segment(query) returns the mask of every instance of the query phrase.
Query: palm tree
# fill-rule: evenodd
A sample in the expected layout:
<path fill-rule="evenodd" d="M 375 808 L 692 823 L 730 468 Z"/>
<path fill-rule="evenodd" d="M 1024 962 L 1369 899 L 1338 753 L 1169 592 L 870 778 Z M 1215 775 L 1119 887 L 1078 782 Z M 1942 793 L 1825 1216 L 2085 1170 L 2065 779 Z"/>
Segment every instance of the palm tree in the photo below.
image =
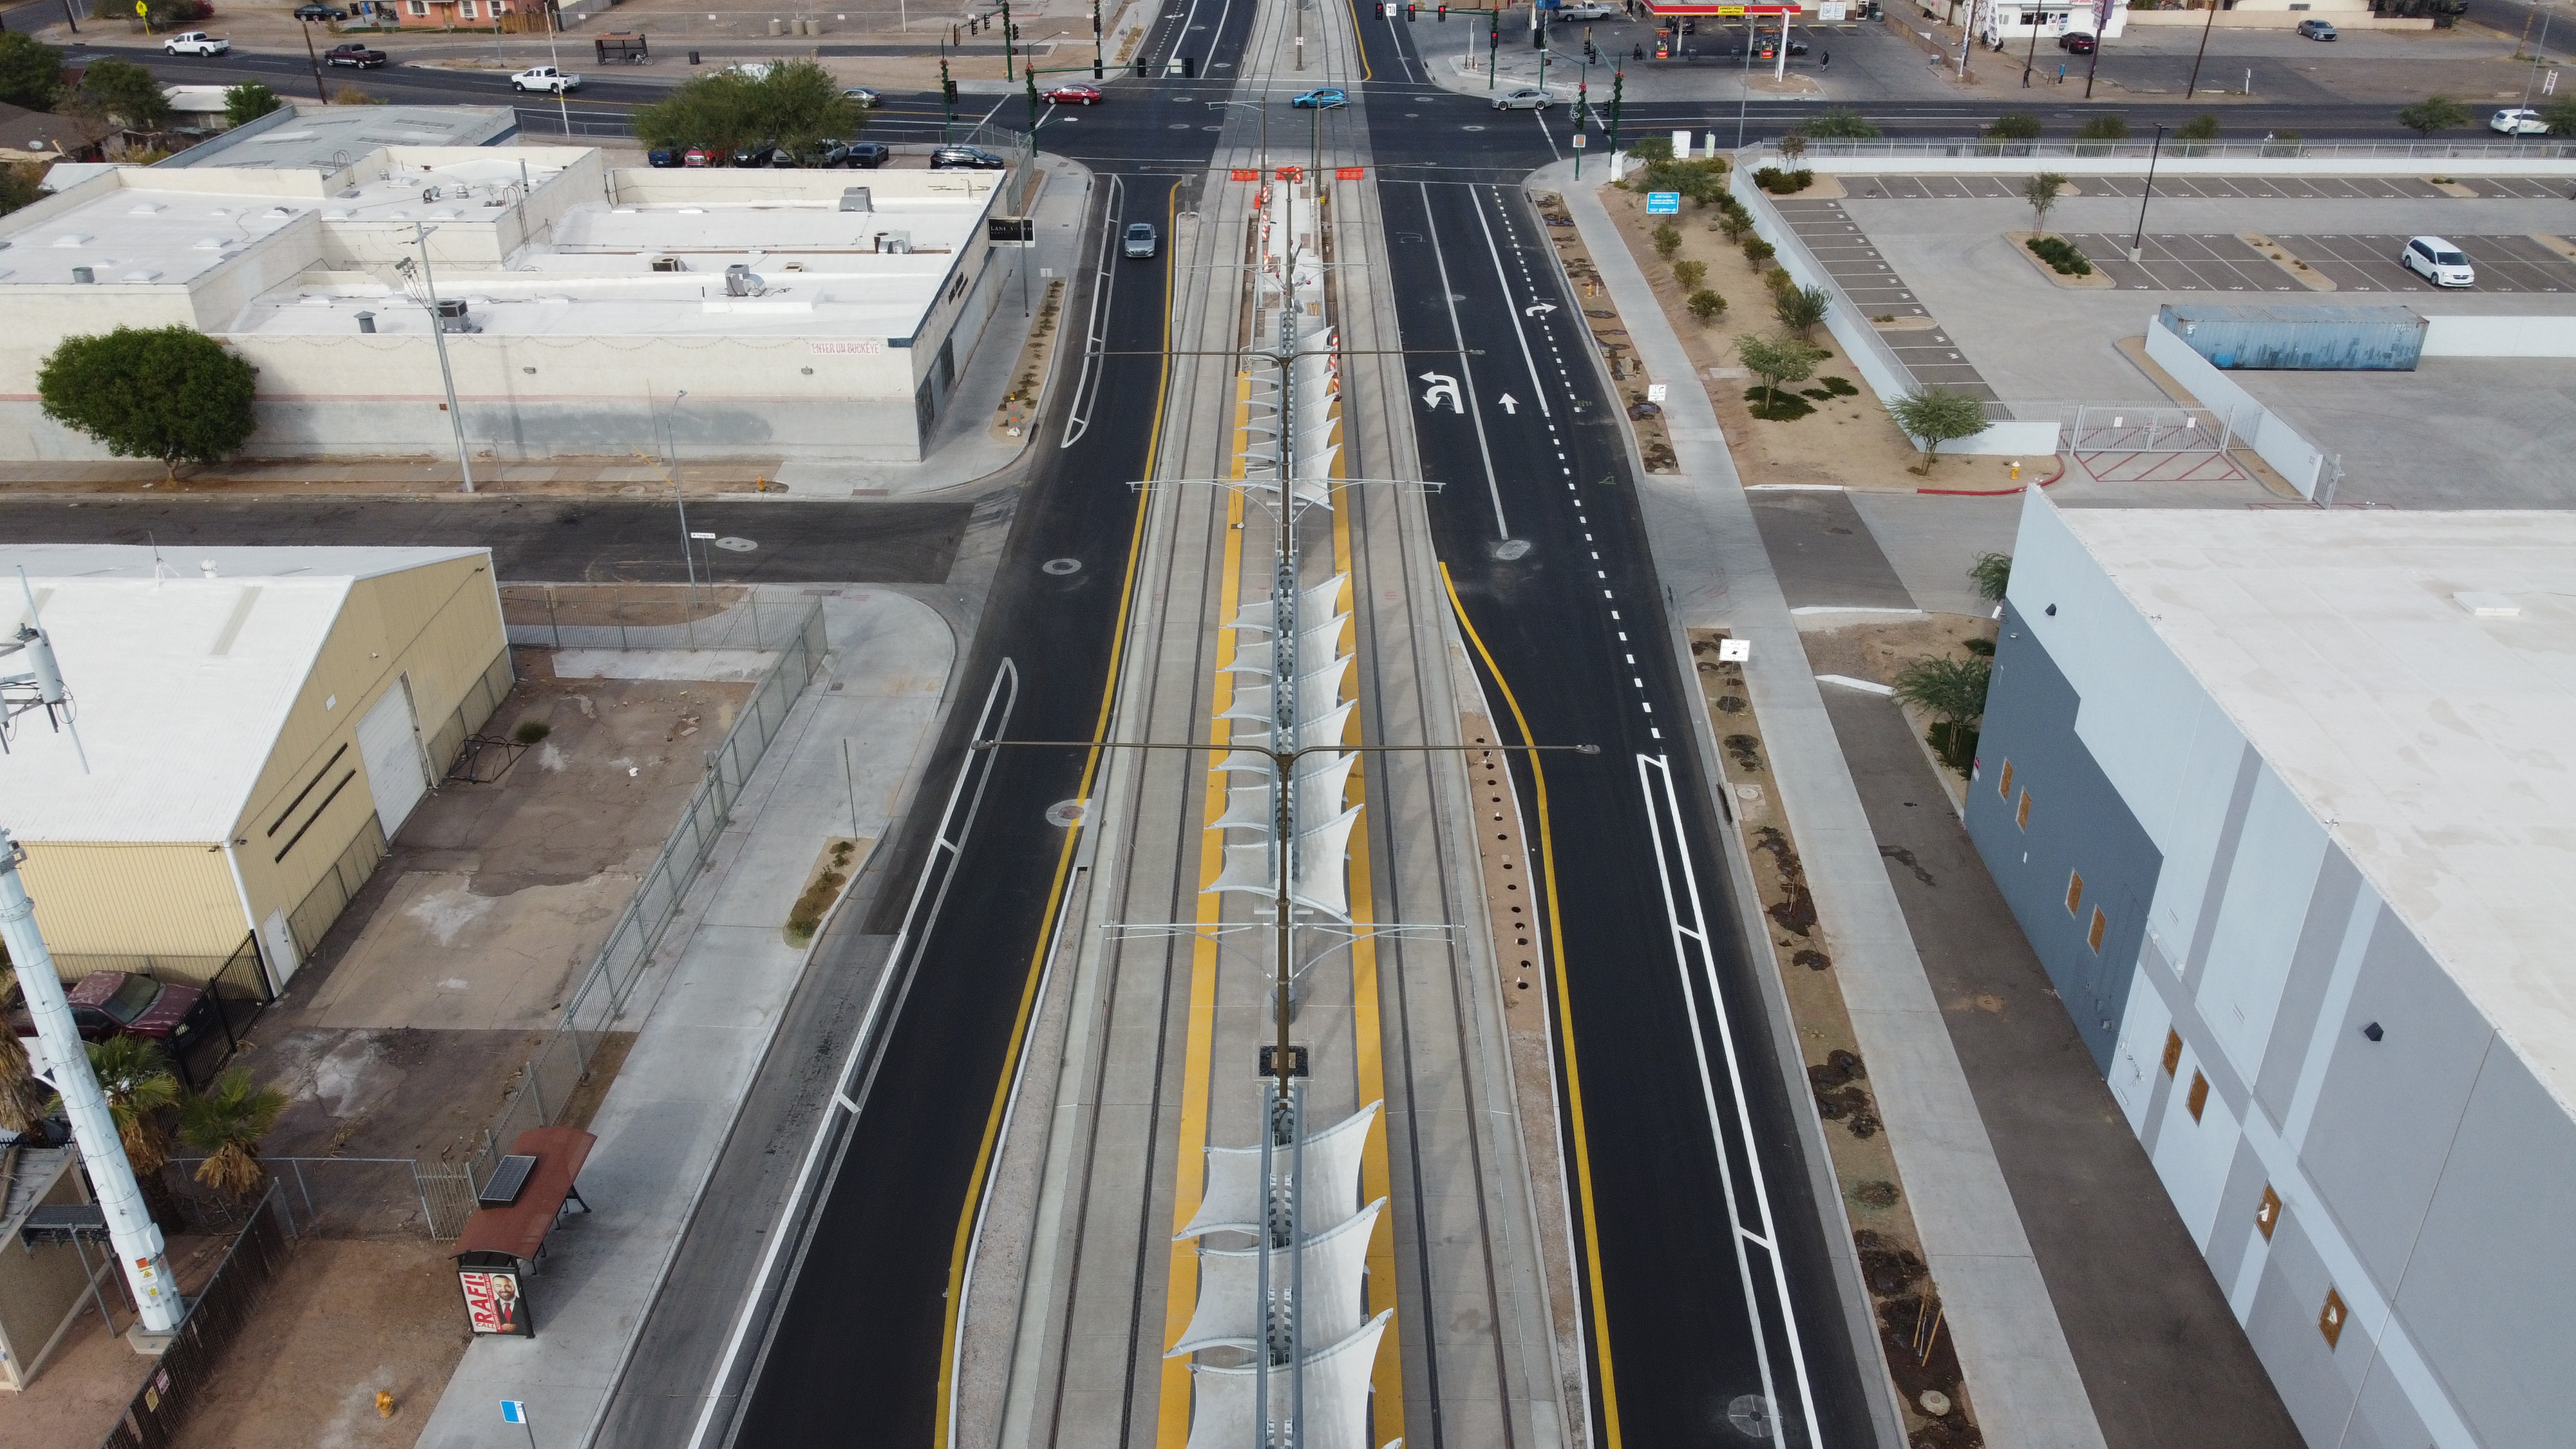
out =
<path fill-rule="evenodd" d="M 237 1198 L 247 1195 L 265 1176 L 259 1161 L 258 1144 L 288 1104 L 283 1092 L 256 1086 L 245 1069 L 237 1068 L 223 1073 L 205 1093 L 181 1101 L 179 1135 L 189 1146 L 209 1155 L 196 1171 L 196 1179 Z"/>
<path fill-rule="evenodd" d="M 152 1179 L 169 1158 L 170 1137 L 160 1113 L 180 1101 L 180 1087 L 158 1045 L 147 1038 L 121 1035 L 87 1046 L 89 1059 L 108 1104 L 129 1163 L 138 1179 Z"/>
<path fill-rule="evenodd" d="M 0 1029 L 0 1128 L 24 1135 L 35 1135 L 43 1119 L 43 1109 L 51 1093 L 35 1074 L 30 1058 L 14 1030 Z M 14 969 L 0 962 L 0 1001 L 14 999 L 16 981 Z"/>

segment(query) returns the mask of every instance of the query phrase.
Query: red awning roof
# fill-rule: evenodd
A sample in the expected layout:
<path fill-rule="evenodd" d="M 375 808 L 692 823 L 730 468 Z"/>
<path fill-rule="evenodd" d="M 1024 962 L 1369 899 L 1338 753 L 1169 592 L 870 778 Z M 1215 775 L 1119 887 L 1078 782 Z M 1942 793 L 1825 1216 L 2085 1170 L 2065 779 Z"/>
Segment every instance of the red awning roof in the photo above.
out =
<path fill-rule="evenodd" d="M 472 1215 L 455 1246 L 454 1255 L 478 1251 L 505 1252 L 525 1261 L 535 1259 L 596 1141 L 594 1134 L 572 1127 L 549 1127 L 526 1130 L 513 1142 L 512 1154 L 537 1157 L 537 1164 L 515 1203 L 505 1208 L 480 1208 Z"/>

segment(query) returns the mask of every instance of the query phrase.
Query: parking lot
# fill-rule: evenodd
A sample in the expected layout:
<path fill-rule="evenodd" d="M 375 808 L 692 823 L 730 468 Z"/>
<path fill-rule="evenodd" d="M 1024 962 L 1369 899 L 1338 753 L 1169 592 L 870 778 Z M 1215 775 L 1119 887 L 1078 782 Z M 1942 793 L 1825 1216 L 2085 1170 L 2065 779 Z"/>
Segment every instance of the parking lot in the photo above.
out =
<path fill-rule="evenodd" d="M 2090 262 L 2123 289 L 2163 291 L 2299 292 L 2307 289 L 2252 246 L 2231 234 L 2148 234 L 2144 239 L 2139 263 L 2131 263 L 2127 257 L 2130 235 L 2072 234 L 2068 236 Z"/>
<path fill-rule="evenodd" d="M 2281 235 L 2280 244 L 2336 284 L 2338 291 L 2443 291 L 2396 261 L 2408 238 L 2395 234 Z M 2576 262 L 2532 237 L 2511 235 L 2455 236 L 2450 238 L 2469 256 L 2477 271 L 2476 291 L 2534 293 L 2576 292 Z"/>
<path fill-rule="evenodd" d="M 1928 311 L 1837 201 L 1791 199 L 1775 202 L 1783 218 L 1863 316 L 1873 319 L 1929 317 Z M 1881 332 L 1883 338 L 1921 383 L 1946 385 L 1991 400 L 1997 395 L 1942 327 L 1934 327 Z"/>
<path fill-rule="evenodd" d="M 2168 173 L 2155 179 L 2157 197 L 2213 199 L 2281 200 L 2451 199 L 2458 195 L 2422 176 L 2178 176 Z M 2016 176 L 1852 175 L 1842 178 L 1848 195 L 1863 199 L 2020 199 L 2028 179 Z M 2576 188 L 2564 178 L 2520 177 L 2477 177 L 2451 185 L 2480 196 L 2543 199 L 2567 198 Z M 2133 176 L 2079 176 L 2072 178 L 2075 195 L 2137 197 L 2144 193 L 2145 178 Z"/>

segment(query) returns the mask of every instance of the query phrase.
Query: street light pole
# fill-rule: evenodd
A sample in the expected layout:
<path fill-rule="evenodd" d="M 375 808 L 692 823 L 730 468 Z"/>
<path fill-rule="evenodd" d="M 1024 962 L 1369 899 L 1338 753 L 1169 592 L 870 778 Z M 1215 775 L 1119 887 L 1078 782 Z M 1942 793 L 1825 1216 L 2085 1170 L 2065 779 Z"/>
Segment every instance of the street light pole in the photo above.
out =
<path fill-rule="evenodd" d="M 475 492 L 470 466 L 469 448 L 444 337 L 446 333 L 435 288 L 434 275 L 425 239 L 436 230 L 416 221 L 414 243 L 420 248 L 420 269 L 427 298 L 427 307 L 458 455 L 463 491 L 470 494 Z"/>
<path fill-rule="evenodd" d="M 2204 30 L 2186 88 L 2186 101 L 2195 93 L 2196 85 L 2218 8 L 2217 0 L 2209 0 L 2207 17 L 2204 24 Z"/>
<path fill-rule="evenodd" d="M 2150 164 L 2142 194 L 2140 216 L 2128 256 L 2132 264 L 2139 263 L 2143 244 L 2143 229 L 2147 214 L 2148 203 L 2152 196 L 2152 186 L 2163 135 L 2168 128 L 2165 123 L 2158 123 L 2150 158 Z"/>
<path fill-rule="evenodd" d="M 5 944 L 42 1047 L 45 1062 L 72 1124 L 75 1140 L 108 1227 L 110 1239 L 147 1333 L 166 1334 L 178 1328 L 184 1313 L 176 1283 L 168 1273 L 163 1235 L 146 1207 L 107 1102 L 94 1073 L 18 868 L 26 853 L 4 830 L 0 830 L 0 942 Z"/>

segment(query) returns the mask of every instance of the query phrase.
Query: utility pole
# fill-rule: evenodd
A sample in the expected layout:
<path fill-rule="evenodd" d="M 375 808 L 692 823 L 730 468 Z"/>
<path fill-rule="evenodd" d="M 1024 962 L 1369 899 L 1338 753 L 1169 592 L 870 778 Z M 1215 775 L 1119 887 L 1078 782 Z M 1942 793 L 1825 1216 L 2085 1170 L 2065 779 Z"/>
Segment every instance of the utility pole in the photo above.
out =
<path fill-rule="evenodd" d="M 2097 7 L 2094 12 L 2095 26 L 2093 33 L 2093 45 L 2089 58 L 2084 97 L 2089 101 L 2092 97 L 2106 25 L 2103 12 L 2096 1 Z"/>
<path fill-rule="evenodd" d="M 2029 43 L 2022 82 L 2023 88 L 2030 88 L 2032 72 L 2035 68 L 2035 52 L 2037 32 L 2039 27 L 2040 12 L 2025 7 L 2021 12 L 2025 24 L 2029 30 Z"/>
<path fill-rule="evenodd" d="M 470 494 L 476 492 L 471 475 L 469 448 L 444 337 L 446 333 L 425 238 L 437 230 L 415 221 L 415 243 L 420 249 L 420 270 L 427 299 L 427 306 L 459 460 L 463 492 Z M 407 272 L 411 259 L 405 258 L 397 270 Z"/>
<path fill-rule="evenodd" d="M 2197 79 L 2202 67 L 2218 7 L 2213 2 L 2209 7 L 2195 61 L 2186 86 L 2186 100 L 2191 98 L 2196 88 Z"/>
<path fill-rule="evenodd" d="M 311 35 L 311 21 L 305 21 L 301 26 L 308 52 L 308 60 L 316 86 L 317 102 L 328 105 L 328 99 L 318 61 L 318 57 Z"/>
<path fill-rule="evenodd" d="M 1091 23 L 1094 40 L 1095 54 L 1092 69 L 1092 77 L 1095 82 L 1105 79 L 1105 57 L 1101 13 L 1099 0 L 1093 0 Z"/>
<path fill-rule="evenodd" d="M 106 1099 L 93 1071 L 19 871 L 25 849 L 0 828 L 0 942 L 5 944 L 42 1047 L 44 1060 L 72 1124 L 75 1140 L 107 1224 L 110 1240 L 141 1317 L 138 1329 L 158 1336 L 176 1331 L 185 1312 L 166 1262 L 164 1237 L 147 1210 Z"/>

